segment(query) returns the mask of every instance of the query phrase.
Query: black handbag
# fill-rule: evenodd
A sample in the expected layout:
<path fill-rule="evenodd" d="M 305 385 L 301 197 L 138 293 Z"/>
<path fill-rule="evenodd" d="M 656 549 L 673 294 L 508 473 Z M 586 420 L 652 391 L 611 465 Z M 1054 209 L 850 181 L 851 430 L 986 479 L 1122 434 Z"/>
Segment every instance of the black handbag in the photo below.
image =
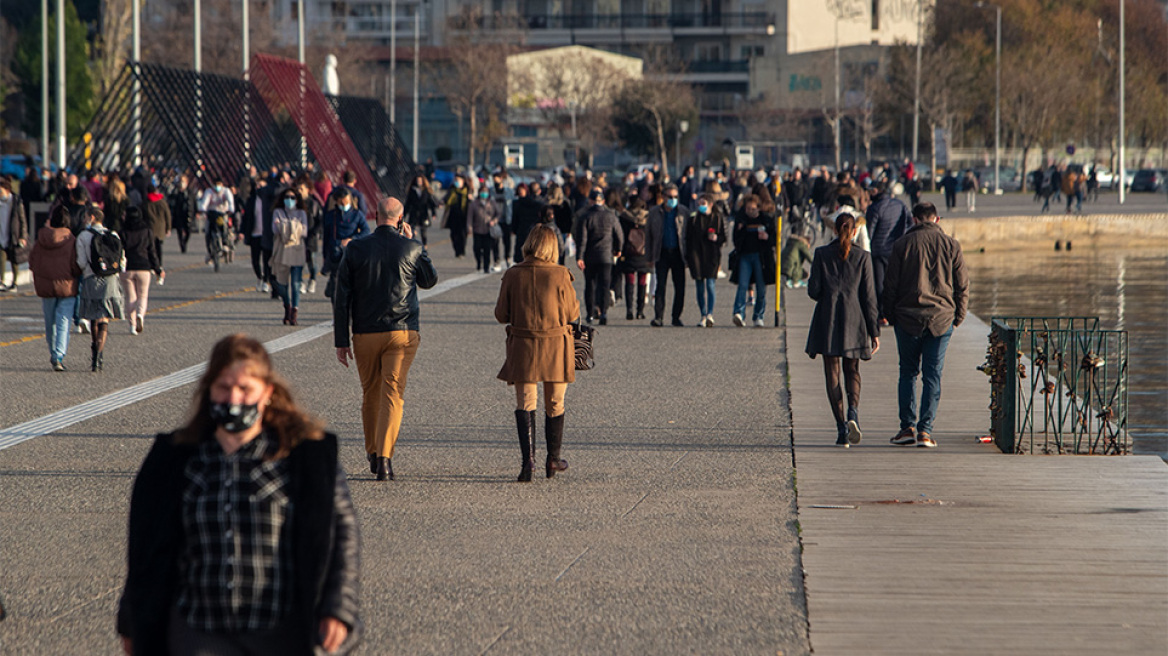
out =
<path fill-rule="evenodd" d="M 580 371 L 592 370 L 595 366 L 594 355 L 594 346 L 595 328 L 579 322 L 570 324 L 574 340 L 575 360 L 575 370 Z"/>

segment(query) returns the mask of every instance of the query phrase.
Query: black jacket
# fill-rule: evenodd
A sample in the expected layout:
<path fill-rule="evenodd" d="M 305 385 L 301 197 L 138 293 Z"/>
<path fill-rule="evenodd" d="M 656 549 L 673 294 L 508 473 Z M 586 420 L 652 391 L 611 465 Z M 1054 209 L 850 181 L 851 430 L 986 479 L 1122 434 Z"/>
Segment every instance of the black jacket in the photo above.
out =
<path fill-rule="evenodd" d="M 420 188 L 414 188 L 407 194 L 404 206 L 404 212 L 407 222 L 412 226 L 429 226 L 433 216 L 440 204 L 431 193 Z"/>
<path fill-rule="evenodd" d="M 516 246 L 516 261 L 522 261 L 522 247 L 534 226 L 540 223 L 540 213 L 544 205 L 540 200 L 529 195 L 522 197 L 517 197 L 512 203 L 512 220 L 511 224 Z"/>
<path fill-rule="evenodd" d="M 126 271 L 141 271 L 146 270 L 158 273 L 162 270 L 158 260 L 153 235 L 149 227 L 139 213 L 139 218 L 131 221 L 125 225 L 121 234 L 126 261 Z"/>
<path fill-rule="evenodd" d="M 624 236 L 616 216 L 609 208 L 593 204 L 577 216 L 574 236 L 577 246 L 577 259 L 587 262 L 605 262 L 612 263 L 614 256 L 622 250 Z"/>
<path fill-rule="evenodd" d="M 421 243 L 401 236 L 393 226 L 383 225 L 375 229 L 371 235 L 351 241 L 345 249 L 336 274 L 336 288 L 334 298 L 334 339 L 336 348 L 350 347 L 350 328 L 356 334 L 414 330 L 419 330 L 418 288 L 429 289 L 437 283 L 438 275 Z"/>
<path fill-rule="evenodd" d="M 912 224 L 912 217 L 906 205 L 901 201 L 885 193 L 881 193 L 868 208 L 866 214 L 866 222 L 869 233 L 871 251 L 872 255 L 886 259 L 890 256 L 892 249 L 892 244 L 904 234 Z"/>
<path fill-rule="evenodd" d="M 810 323 L 805 351 L 809 356 L 824 355 L 866 360 L 872 357 L 872 338 L 879 336 L 877 302 L 870 254 L 855 246 L 851 247 L 847 261 L 842 258 L 838 239 L 815 250 L 808 286 L 808 296 L 817 302 Z"/>
<path fill-rule="evenodd" d="M 295 570 L 291 626 L 302 635 L 300 654 L 312 655 L 320 619 L 326 616 L 336 617 L 351 628 L 341 651 L 348 651 L 358 643 L 363 627 L 359 614 L 359 587 L 360 551 L 358 526 L 344 473 L 339 467 L 336 435 L 326 434 L 322 440 L 305 440 L 295 447 L 288 457 L 292 485 L 291 502 L 297 511 L 292 528 L 292 553 Z M 178 591 L 182 528 L 181 507 L 185 477 L 183 473 L 188 462 L 198 451 L 198 445 L 175 445 L 173 434 L 159 434 L 138 473 L 131 496 L 126 581 L 117 616 L 117 633 L 133 638 L 134 654 L 168 654 L 167 629 Z"/>

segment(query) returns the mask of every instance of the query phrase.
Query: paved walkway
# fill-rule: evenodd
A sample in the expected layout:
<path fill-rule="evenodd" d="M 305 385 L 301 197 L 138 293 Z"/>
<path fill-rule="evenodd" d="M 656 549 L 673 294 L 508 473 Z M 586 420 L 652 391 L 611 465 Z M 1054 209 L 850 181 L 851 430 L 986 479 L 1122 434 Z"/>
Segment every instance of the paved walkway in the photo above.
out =
<path fill-rule="evenodd" d="M 895 336 L 888 332 L 879 354 L 860 368 L 864 382 L 861 413 L 864 441 L 850 450 L 834 447 L 834 423 L 825 397 L 821 362 L 803 354 L 813 304 L 800 289 L 787 298 L 786 318 L 799 511 L 812 648 L 817 656 L 891 654 L 1144 654 L 1158 656 L 1168 653 L 1168 466 L 1158 457 L 1007 456 L 974 438 L 988 433 L 988 381 L 975 367 L 984 360 L 988 327 L 974 317 L 956 331 L 947 355 L 935 450 L 893 447 L 887 442 L 897 429 Z"/>
<path fill-rule="evenodd" d="M 285 347 L 273 359 L 307 406 L 341 436 L 342 454 L 363 528 L 363 608 L 368 630 L 361 654 L 808 654 L 806 624 L 779 330 L 730 328 L 728 284 L 720 285 L 719 328 L 656 329 L 620 318 L 598 331 L 597 370 L 582 374 L 569 390 L 565 455 L 572 469 L 556 478 L 519 486 L 512 392 L 494 377 L 502 361 L 504 334 L 492 315 L 500 275 L 479 277 L 422 300 L 422 345 L 410 375 L 403 435 L 394 462 L 397 482 L 372 482 L 362 454 L 357 373 L 337 364 L 330 334 L 296 345 L 292 338 L 329 319 L 327 302 L 318 294 L 305 297 L 300 329 L 280 326 L 281 305 L 253 291 L 250 266 L 239 261 L 216 276 L 193 255 L 180 256 L 171 241 L 166 254 L 167 286 L 153 289 L 145 334 L 131 338 L 123 321 L 112 329 L 104 375 L 85 372 L 89 338 L 75 335 L 63 375 L 50 372 L 37 298 L 0 300 L 0 345 L 0 361 L 0 441 L 6 429 L 136 385 L 135 397 L 113 397 L 103 413 L 69 413 L 80 422 L 0 450 L 0 586 L 10 617 L 0 624 L 0 654 L 111 654 L 117 650 L 113 614 L 123 575 L 126 504 L 132 479 L 154 432 L 175 427 L 186 414 L 191 386 L 169 375 L 203 362 L 214 340 L 239 329 Z M 432 248 L 443 281 L 470 274 L 472 263 L 451 257 L 448 244 Z M 689 288 L 687 325 L 698 321 Z"/>

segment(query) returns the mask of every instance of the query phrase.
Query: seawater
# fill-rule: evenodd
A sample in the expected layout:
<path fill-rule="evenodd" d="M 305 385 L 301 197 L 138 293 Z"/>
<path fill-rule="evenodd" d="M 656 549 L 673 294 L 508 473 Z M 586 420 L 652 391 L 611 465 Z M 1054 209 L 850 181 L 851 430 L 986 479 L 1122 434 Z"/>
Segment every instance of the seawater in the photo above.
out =
<path fill-rule="evenodd" d="M 988 323 L 993 316 L 1099 316 L 1101 328 L 1129 331 L 1129 428 L 1135 453 L 1168 455 L 1168 249 L 1119 245 L 1073 243 L 1072 250 L 1055 251 L 1053 241 L 1041 247 L 965 252 L 965 261 L 970 270 L 970 311 Z"/>

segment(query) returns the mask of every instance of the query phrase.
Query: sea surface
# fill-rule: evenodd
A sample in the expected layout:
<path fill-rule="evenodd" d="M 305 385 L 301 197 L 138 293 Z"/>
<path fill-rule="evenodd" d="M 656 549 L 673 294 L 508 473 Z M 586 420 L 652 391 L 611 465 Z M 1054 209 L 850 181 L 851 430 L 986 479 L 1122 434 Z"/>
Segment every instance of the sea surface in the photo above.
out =
<path fill-rule="evenodd" d="M 1129 334 L 1129 428 L 1135 453 L 1168 455 L 1168 249 L 1104 245 L 1073 244 L 1072 251 L 1055 251 L 1051 242 L 1041 247 L 965 252 L 971 280 L 970 311 L 988 323 L 993 316 L 1099 316 L 1101 329 L 1127 330 Z"/>

